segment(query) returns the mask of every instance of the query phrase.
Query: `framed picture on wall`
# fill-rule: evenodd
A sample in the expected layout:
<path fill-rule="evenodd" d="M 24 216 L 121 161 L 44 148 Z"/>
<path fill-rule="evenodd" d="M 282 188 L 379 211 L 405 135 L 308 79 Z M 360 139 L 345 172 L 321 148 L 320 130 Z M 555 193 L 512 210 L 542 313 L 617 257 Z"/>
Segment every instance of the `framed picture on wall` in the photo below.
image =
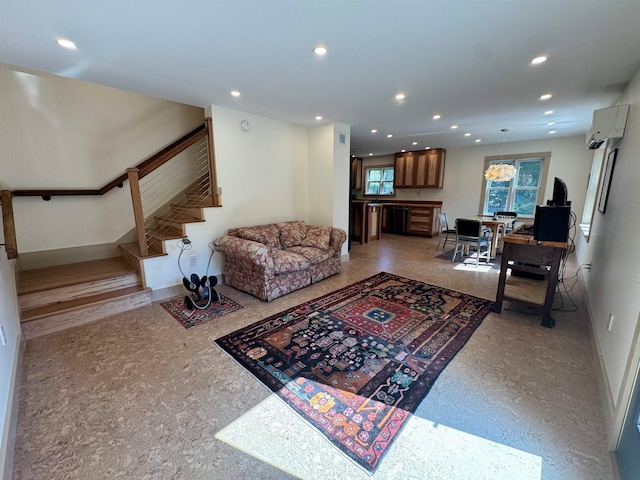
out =
<path fill-rule="evenodd" d="M 613 149 L 607 156 L 601 185 L 598 203 L 598 211 L 605 213 L 611 184 L 612 176 L 613 173 L 618 149 Z"/>

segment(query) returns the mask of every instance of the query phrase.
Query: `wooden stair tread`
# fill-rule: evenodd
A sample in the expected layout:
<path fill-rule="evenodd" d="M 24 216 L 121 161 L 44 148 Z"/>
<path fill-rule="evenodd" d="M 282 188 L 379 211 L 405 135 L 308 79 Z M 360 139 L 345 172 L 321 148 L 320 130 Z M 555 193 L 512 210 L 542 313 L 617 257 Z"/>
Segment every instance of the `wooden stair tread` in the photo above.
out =
<path fill-rule="evenodd" d="M 43 291 L 70 285 L 98 280 L 106 278 L 134 274 L 139 272 L 121 257 L 110 258 L 43 268 L 23 271 L 19 272 L 17 276 L 17 289 L 18 295 Z"/>
<path fill-rule="evenodd" d="M 205 220 L 201 218 L 197 218 L 187 214 L 173 213 L 173 214 L 157 216 L 156 219 L 161 220 L 172 222 L 183 223 L 195 223 L 204 222 Z"/>
<path fill-rule="evenodd" d="M 23 310 L 21 316 L 21 322 L 27 322 L 54 314 L 72 310 L 94 304 L 107 302 L 115 299 L 142 293 L 150 292 L 151 289 L 140 286 L 134 286 L 89 296 L 67 301 L 26 310 Z"/>
<path fill-rule="evenodd" d="M 158 257 L 162 256 L 166 256 L 167 254 L 153 248 L 149 248 L 149 251 L 147 255 L 143 257 L 140 253 L 139 245 L 136 241 L 131 243 L 121 244 L 117 245 L 123 250 L 129 254 L 137 259 L 146 258 Z"/>
<path fill-rule="evenodd" d="M 177 228 L 169 227 L 167 228 L 161 228 L 153 229 L 148 232 L 148 237 L 153 238 L 159 240 L 167 240 L 184 238 L 185 234 Z"/>

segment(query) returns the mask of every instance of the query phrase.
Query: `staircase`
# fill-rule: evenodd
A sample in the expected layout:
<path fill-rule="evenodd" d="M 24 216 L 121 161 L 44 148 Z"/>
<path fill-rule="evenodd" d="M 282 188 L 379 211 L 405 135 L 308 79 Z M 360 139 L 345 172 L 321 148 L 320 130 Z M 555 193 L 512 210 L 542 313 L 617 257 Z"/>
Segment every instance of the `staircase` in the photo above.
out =
<path fill-rule="evenodd" d="M 21 311 L 21 321 L 25 338 L 29 339 L 97 320 L 119 313 L 151 304 L 151 290 L 144 285 L 144 258 L 166 255 L 164 242 L 186 237 L 185 224 L 205 221 L 203 208 L 215 207 L 213 197 L 200 194 L 188 193 L 188 204 L 172 204 L 170 213 L 155 217 L 155 226 L 150 229 L 150 247 L 148 256 L 141 257 L 138 243 L 119 244 L 121 257 L 117 257 L 19 272 L 17 279 L 18 300 Z"/>
<path fill-rule="evenodd" d="M 145 283 L 144 259 L 166 255 L 165 242 L 186 237 L 185 225 L 189 223 L 204 222 L 204 208 L 222 206 L 216 178 L 212 118 L 206 118 L 205 123 L 189 132 L 98 189 L 18 190 L 0 190 L 0 200 L 7 259 L 17 259 L 18 253 L 12 204 L 14 197 L 40 197 L 47 201 L 53 196 L 74 196 L 78 198 L 97 195 L 101 196 L 128 181 L 130 186 L 136 237 L 139 243 L 119 244 L 120 257 L 17 272 L 17 292 L 25 338 L 32 338 L 68 328 L 146 305 L 151 304 L 151 291 Z"/>
<path fill-rule="evenodd" d="M 23 332 L 26 339 L 32 338 L 86 323 L 118 313 L 151 304 L 151 289 L 143 287 L 141 277 L 138 271 L 121 257 L 112 258 L 37 269 L 19 272 L 17 276 L 17 287 Z"/>

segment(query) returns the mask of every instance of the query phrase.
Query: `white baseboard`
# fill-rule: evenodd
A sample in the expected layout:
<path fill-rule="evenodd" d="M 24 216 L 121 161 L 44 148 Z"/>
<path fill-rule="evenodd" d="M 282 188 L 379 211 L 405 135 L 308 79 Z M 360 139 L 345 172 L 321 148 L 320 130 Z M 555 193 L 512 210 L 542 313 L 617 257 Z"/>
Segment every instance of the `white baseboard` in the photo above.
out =
<path fill-rule="evenodd" d="M 21 331 L 16 338 L 17 346 L 16 344 L 15 355 L 12 367 L 12 376 L 10 382 L 7 409 L 5 420 L 2 431 L 2 441 L 0 447 L 0 475 L 3 480 L 8 480 L 12 479 L 15 449 L 19 404 L 19 398 L 22 374 L 22 370 L 24 354 L 24 341 Z"/>
<path fill-rule="evenodd" d="M 152 290 L 151 293 L 151 301 L 154 302 L 162 301 L 176 296 L 189 294 L 182 283 L 160 289 Z M 223 275 L 221 274 L 216 276 L 219 285 L 223 283 Z"/>
<path fill-rule="evenodd" d="M 585 294 L 590 331 L 590 336 L 593 341 L 592 346 L 593 359 L 597 377 L 607 437 L 607 444 L 609 452 L 614 452 L 617 448 L 621 436 L 627 409 L 631 396 L 632 388 L 635 377 L 631 378 L 630 372 L 635 370 L 633 366 L 637 367 L 639 360 L 640 352 L 636 352 L 628 359 L 622 386 L 618 396 L 614 399 L 610 383 L 609 383 L 599 338 L 596 333 L 596 328 L 588 294 L 585 288 Z M 640 336 L 640 322 L 638 322 L 633 343 L 637 343 Z M 583 283 L 586 284 L 583 271 L 581 272 Z"/>

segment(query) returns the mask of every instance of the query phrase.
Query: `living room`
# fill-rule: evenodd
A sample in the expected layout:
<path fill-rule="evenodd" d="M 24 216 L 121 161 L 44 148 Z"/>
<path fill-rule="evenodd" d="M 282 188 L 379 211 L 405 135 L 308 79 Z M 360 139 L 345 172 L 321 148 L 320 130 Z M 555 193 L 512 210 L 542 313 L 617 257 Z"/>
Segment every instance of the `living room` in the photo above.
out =
<path fill-rule="evenodd" d="M 214 121 L 216 161 L 224 208 L 207 210 L 205 224 L 190 226 L 189 237 L 193 240 L 197 266 L 204 268 L 208 259 L 207 243 L 225 233 L 228 228 L 295 219 L 348 229 L 349 163 L 350 126 L 335 122 L 307 127 L 215 105 L 198 108 L 3 64 L 0 68 L 3 84 L 15 89 L 2 98 L 2 166 L 1 188 L 42 187 L 45 179 L 48 187 L 95 187 L 175 139 L 210 115 Z M 638 234 L 636 218 L 638 166 L 632 161 L 640 155 L 640 120 L 636 109 L 640 100 L 640 72 L 636 72 L 616 103 L 632 105 L 624 138 L 617 145 L 618 157 L 606 214 L 595 211 L 588 243 L 580 231 L 575 234 L 577 264 L 591 264 L 591 270 L 582 272 L 589 308 L 582 313 L 592 329 L 597 368 L 601 368 L 603 409 L 609 450 L 614 452 L 632 394 L 640 355 L 638 344 L 638 275 L 635 263 L 629 257 L 629 240 Z M 74 200 L 21 200 L 15 204 L 19 245 L 26 263 L 32 253 L 50 250 L 81 249 L 87 245 L 112 244 L 130 228 L 132 213 L 124 192 L 117 192 L 102 205 L 92 205 L 92 210 Z M 421 195 L 421 199 L 440 200 L 451 219 L 477 214 L 482 181 L 484 156 L 502 154 L 502 144 L 447 149 L 444 189 Z M 594 153 L 585 147 L 584 135 L 508 143 L 505 150 L 509 154 L 552 151 L 548 177 L 561 177 L 567 184 L 573 211 L 580 220 Z M 20 325 L 13 292 L 12 266 L 2 251 L 0 311 L 8 348 L 1 348 L 0 390 L 3 431 L 2 458 L 12 457 L 7 449 L 10 427 L 17 405 L 13 400 L 19 380 Z M 151 288 L 161 291 L 182 283 L 176 264 L 178 249 L 171 246 L 169 261 L 150 261 L 146 269 Z M 83 127 L 83 141 L 69 148 L 70 131 Z M 47 132 L 45 136 L 28 137 L 23 133 L 40 118 L 39 131 Z M 214 256 L 211 271 L 218 276 L 222 271 L 221 258 Z M 132 105 L 124 124 L 118 124 L 126 104 Z M 75 158 L 96 159 L 79 169 Z M 239 127 L 241 120 L 248 120 L 251 126 L 249 133 Z M 347 136 L 344 144 L 334 141 L 341 133 Z M 342 253 L 345 262 L 351 257 L 345 246 Z M 264 306 L 264 315 L 274 312 L 268 304 Z M 609 325 L 610 313 L 616 318 L 612 329 Z M 102 105 L 103 113 L 98 116 L 95 105 Z M 549 181 L 544 198 L 551 196 Z M 33 91 L 42 91 L 36 102 Z M 110 119 L 110 128 L 105 128 L 105 118 Z M 257 400 L 254 394 L 244 405 Z"/>

